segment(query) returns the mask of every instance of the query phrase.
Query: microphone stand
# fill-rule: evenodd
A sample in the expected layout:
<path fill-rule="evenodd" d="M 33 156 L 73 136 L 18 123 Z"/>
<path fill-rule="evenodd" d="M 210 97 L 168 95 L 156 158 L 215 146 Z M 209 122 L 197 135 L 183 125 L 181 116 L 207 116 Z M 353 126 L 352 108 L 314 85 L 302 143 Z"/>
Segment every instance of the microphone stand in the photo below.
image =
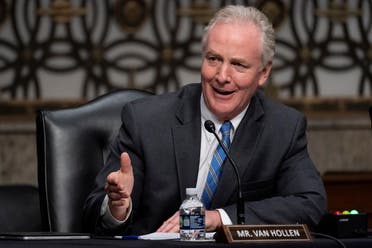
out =
<path fill-rule="evenodd" d="M 204 125 L 207 131 L 213 133 L 216 138 L 218 141 L 232 166 L 237 179 L 238 186 L 237 199 L 237 223 L 240 224 L 245 224 L 244 204 L 244 200 L 242 194 L 241 182 L 238 170 L 236 165 L 230 155 L 227 149 L 218 136 L 215 131 L 215 126 L 213 122 L 209 120 L 207 120 Z"/>

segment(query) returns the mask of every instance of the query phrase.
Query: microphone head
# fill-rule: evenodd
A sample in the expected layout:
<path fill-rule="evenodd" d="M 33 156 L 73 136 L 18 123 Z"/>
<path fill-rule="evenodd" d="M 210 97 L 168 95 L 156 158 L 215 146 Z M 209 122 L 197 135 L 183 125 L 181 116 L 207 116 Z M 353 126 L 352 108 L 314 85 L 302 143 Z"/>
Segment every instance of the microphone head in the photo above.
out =
<path fill-rule="evenodd" d="M 215 133 L 215 127 L 214 123 L 210 120 L 206 120 L 204 124 L 205 127 L 207 131 L 211 133 Z"/>

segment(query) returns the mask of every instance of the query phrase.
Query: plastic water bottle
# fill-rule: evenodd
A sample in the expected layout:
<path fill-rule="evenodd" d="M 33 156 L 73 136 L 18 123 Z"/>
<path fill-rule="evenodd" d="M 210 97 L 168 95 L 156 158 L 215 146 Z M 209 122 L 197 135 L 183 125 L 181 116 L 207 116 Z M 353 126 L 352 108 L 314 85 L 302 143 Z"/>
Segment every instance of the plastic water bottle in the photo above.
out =
<path fill-rule="evenodd" d="M 205 239 L 205 208 L 203 203 L 199 200 L 197 196 L 197 192 L 196 188 L 186 188 L 186 198 L 183 202 L 180 207 L 180 240 L 188 241 L 191 240 L 201 240 Z"/>

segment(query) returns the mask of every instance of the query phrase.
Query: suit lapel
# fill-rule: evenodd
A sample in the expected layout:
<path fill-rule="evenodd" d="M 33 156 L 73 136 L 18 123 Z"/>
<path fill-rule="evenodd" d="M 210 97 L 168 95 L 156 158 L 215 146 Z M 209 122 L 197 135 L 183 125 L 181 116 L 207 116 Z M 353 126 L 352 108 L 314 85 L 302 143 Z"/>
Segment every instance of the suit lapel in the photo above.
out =
<path fill-rule="evenodd" d="M 200 104 L 200 89 L 191 95 L 182 97 L 180 106 L 176 114 L 179 124 L 175 125 L 172 129 L 174 148 L 178 177 L 178 181 L 181 199 L 185 199 L 185 189 L 189 187 L 196 187 L 197 176 L 198 176 L 200 152 L 201 123 Z"/>
<path fill-rule="evenodd" d="M 253 155 L 254 155 L 256 147 L 262 132 L 264 125 L 262 116 L 264 114 L 262 106 L 257 96 L 252 98 L 251 103 L 235 134 L 233 141 L 230 148 L 230 153 L 233 160 L 234 160 L 239 172 L 240 176 L 244 175 L 246 170 L 249 169 L 249 164 Z M 237 180 L 231 164 L 226 160 L 225 160 L 221 177 L 216 192 L 215 196 L 212 202 L 212 208 L 224 206 L 228 203 L 231 198 L 236 199 L 237 193 L 236 189 L 237 187 Z"/>

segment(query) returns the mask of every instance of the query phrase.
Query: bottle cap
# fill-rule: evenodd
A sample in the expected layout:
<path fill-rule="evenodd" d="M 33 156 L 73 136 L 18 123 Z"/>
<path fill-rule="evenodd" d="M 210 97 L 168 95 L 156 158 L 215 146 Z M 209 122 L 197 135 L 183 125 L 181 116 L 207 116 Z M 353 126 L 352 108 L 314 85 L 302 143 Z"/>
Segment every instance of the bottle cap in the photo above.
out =
<path fill-rule="evenodd" d="M 186 195 L 196 195 L 197 193 L 197 189 L 195 188 L 186 188 Z"/>

